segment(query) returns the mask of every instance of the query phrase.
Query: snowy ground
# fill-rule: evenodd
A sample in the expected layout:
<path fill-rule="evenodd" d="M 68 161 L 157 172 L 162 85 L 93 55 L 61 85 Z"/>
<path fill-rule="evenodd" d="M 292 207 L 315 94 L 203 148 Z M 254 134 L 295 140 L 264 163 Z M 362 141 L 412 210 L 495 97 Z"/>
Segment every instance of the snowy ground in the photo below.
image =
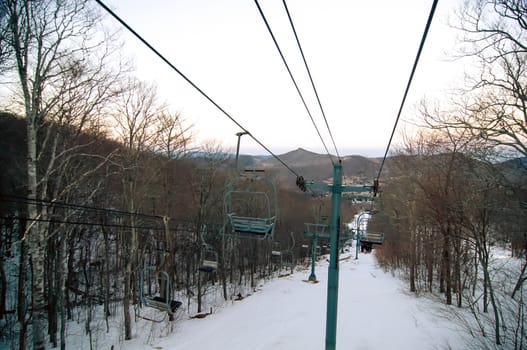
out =
<path fill-rule="evenodd" d="M 215 349 L 282 349 L 295 350 L 324 349 L 325 339 L 327 273 L 327 261 L 322 261 L 317 264 L 316 275 L 320 282 L 316 284 L 305 283 L 310 271 L 298 271 L 293 275 L 277 279 L 262 286 L 253 294 L 240 301 L 227 302 L 222 308 L 213 310 L 211 315 L 202 319 L 184 319 L 177 321 L 173 333 L 163 338 L 151 335 L 147 345 L 145 337 L 140 336 L 148 326 L 137 329 L 136 338 L 116 346 L 125 349 L 196 349 L 200 350 Z M 340 262 L 340 274 L 337 349 L 357 350 L 378 349 L 462 349 L 466 347 L 456 329 L 448 320 L 434 316 L 439 313 L 437 309 L 444 307 L 435 302 L 406 293 L 407 285 L 389 273 L 385 273 L 375 266 L 375 260 L 372 254 L 360 254 L 358 261 L 351 257 Z"/>

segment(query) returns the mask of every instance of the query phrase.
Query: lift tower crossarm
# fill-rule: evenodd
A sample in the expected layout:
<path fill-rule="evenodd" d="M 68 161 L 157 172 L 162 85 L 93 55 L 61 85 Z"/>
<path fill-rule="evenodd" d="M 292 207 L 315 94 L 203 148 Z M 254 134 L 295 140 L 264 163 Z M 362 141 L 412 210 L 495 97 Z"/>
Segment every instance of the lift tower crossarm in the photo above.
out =
<path fill-rule="evenodd" d="M 334 192 L 345 193 L 361 193 L 365 192 L 374 193 L 374 186 L 362 185 L 364 186 L 350 185 L 342 185 L 337 187 L 333 184 L 317 183 L 306 183 L 306 187 L 314 191 L 319 191 Z"/>

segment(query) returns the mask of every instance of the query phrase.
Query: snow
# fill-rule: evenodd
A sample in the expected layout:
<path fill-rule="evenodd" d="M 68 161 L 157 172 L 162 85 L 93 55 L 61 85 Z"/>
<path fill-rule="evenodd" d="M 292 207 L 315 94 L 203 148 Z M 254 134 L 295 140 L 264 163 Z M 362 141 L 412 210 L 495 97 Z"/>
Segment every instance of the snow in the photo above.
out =
<path fill-rule="evenodd" d="M 148 345 L 145 337 L 141 336 L 147 326 L 138 327 L 135 339 L 120 344 L 115 348 L 132 349 L 230 349 L 283 349 L 296 350 L 323 349 L 325 345 L 326 300 L 328 263 L 323 260 L 317 263 L 316 272 L 319 283 L 306 283 L 310 270 L 297 271 L 292 275 L 276 279 L 262 285 L 252 294 L 239 301 L 230 301 L 213 310 L 213 314 L 201 319 L 191 319 L 186 315 L 180 315 L 172 333 L 165 337 L 150 335 Z M 440 349 L 445 348 L 460 349 L 465 348 L 462 336 L 449 319 L 438 317 L 446 306 L 425 298 L 419 298 L 407 292 L 407 283 L 377 267 L 373 254 L 360 254 L 358 261 L 352 256 L 341 256 L 338 312 L 337 349 L 359 350 L 376 349 Z"/>

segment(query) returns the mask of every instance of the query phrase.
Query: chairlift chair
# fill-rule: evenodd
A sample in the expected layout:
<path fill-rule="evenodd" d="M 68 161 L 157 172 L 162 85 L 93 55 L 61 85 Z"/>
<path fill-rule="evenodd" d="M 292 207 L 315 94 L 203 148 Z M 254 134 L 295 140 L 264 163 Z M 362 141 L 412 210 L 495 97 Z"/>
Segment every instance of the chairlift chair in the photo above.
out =
<path fill-rule="evenodd" d="M 271 256 L 271 262 L 274 266 L 275 270 L 277 268 L 281 268 L 282 264 L 282 255 L 281 246 L 280 242 L 276 241 L 274 241 L 272 245 Z"/>
<path fill-rule="evenodd" d="M 161 311 L 165 311 L 171 315 L 175 313 L 178 308 L 182 305 L 182 301 L 172 300 L 172 286 L 170 282 L 169 276 L 166 271 L 156 271 L 156 266 L 147 266 L 143 271 L 140 277 L 140 300 L 143 305 L 157 309 Z M 145 291 L 145 283 L 151 283 L 152 279 L 156 285 L 155 294 L 150 294 Z"/>
<path fill-rule="evenodd" d="M 204 248 L 201 254 L 202 254 L 201 264 L 200 265 L 199 270 L 204 272 L 211 273 L 217 270 L 218 266 L 218 253 L 215 251 L 213 249 L 210 245 L 206 244 L 204 244 Z"/>
<path fill-rule="evenodd" d="M 383 244 L 384 240 L 384 233 L 374 232 L 365 232 L 361 234 L 360 241 L 366 243 L 381 245 Z"/>
<path fill-rule="evenodd" d="M 257 174 L 262 171 L 252 171 L 231 180 L 228 185 L 224 198 L 224 207 L 226 218 L 223 235 L 230 237 L 241 238 L 259 239 L 274 238 L 275 227 L 277 218 L 277 197 L 276 188 L 273 181 L 265 177 Z"/>
<path fill-rule="evenodd" d="M 293 232 L 290 233 L 291 241 L 290 239 L 291 245 L 286 249 L 281 251 L 280 260 L 280 269 L 283 268 L 290 269 L 290 273 L 292 274 L 294 270 L 295 264 L 295 255 L 294 251 L 295 245 L 295 240 Z"/>
<path fill-rule="evenodd" d="M 326 224 L 305 223 L 306 227 L 305 235 L 306 237 L 310 237 L 317 236 L 317 238 L 328 239 L 330 238 L 330 230 L 329 232 L 330 226 L 327 224 Z"/>
<path fill-rule="evenodd" d="M 273 247 L 271 253 L 271 255 L 277 257 L 281 256 L 282 253 L 281 250 L 280 242 L 275 241 L 274 243 L 273 241 Z"/>
<path fill-rule="evenodd" d="M 294 255 L 293 251 L 286 251 L 282 252 L 282 266 L 288 268 L 293 268 L 294 266 Z"/>

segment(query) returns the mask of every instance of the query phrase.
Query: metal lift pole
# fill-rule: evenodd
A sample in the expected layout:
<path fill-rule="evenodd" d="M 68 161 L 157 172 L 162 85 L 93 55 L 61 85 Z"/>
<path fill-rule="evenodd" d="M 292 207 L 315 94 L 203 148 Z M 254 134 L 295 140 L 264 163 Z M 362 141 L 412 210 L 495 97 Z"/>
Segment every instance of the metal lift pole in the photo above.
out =
<path fill-rule="evenodd" d="M 239 156 L 240 142 L 241 136 L 249 134 L 250 133 L 243 131 L 245 132 L 240 132 L 236 133 L 236 135 L 238 138 L 237 143 L 236 154 L 235 163 L 236 169 L 239 173 L 239 166 L 238 162 L 239 160 Z"/>
<path fill-rule="evenodd" d="M 308 279 L 310 281 L 314 282 L 318 279 L 316 279 L 315 270 L 316 259 L 318 242 L 318 237 L 316 233 L 314 233 L 312 239 L 312 246 L 311 269 L 311 273 Z"/>
<path fill-rule="evenodd" d="M 376 192 L 376 184 L 374 181 L 374 186 L 342 186 L 342 165 L 340 159 L 338 164 L 334 164 L 333 179 L 333 185 L 310 183 L 305 185 L 310 188 L 314 189 L 327 191 L 332 193 L 331 223 L 330 224 L 330 259 L 328 271 L 327 307 L 326 320 L 326 329 L 325 350 L 336 350 L 337 313 L 338 305 L 339 262 L 339 246 L 341 199 L 342 192 L 350 192 L 354 193 L 367 192 Z"/>
<path fill-rule="evenodd" d="M 330 258 L 328 274 L 327 305 L 325 350 L 335 350 L 336 346 L 337 317 L 338 301 L 339 266 L 339 244 L 340 222 L 341 195 L 342 193 L 342 166 L 340 160 L 339 163 L 334 165 L 332 193 L 332 203 L 330 233 Z"/>
<path fill-rule="evenodd" d="M 360 226 L 362 217 L 364 214 L 368 214 L 371 212 L 368 210 L 366 211 L 364 211 L 359 214 L 356 221 L 356 253 L 355 257 L 356 261 L 358 259 L 358 255 L 361 243 L 361 231 Z"/>

